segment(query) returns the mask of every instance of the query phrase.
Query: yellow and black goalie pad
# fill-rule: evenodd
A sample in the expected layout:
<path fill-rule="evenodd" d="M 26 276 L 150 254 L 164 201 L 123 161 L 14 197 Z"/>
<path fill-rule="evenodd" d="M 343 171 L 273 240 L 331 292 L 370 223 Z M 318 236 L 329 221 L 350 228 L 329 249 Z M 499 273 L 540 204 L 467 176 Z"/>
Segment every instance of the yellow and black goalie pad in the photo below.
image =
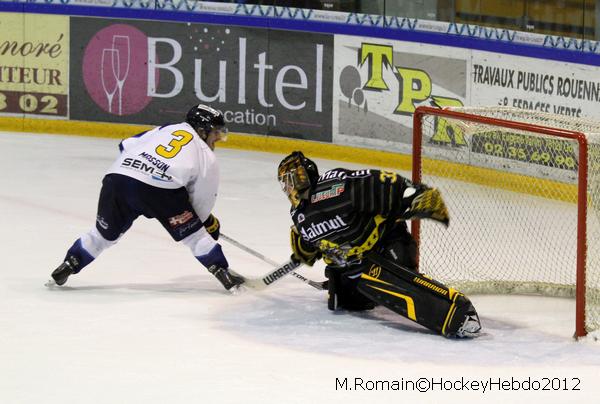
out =
<path fill-rule="evenodd" d="M 316 248 L 305 242 L 298 232 L 295 226 L 291 226 L 291 234 L 290 238 L 292 251 L 292 258 L 296 261 L 298 261 L 310 266 L 312 266 L 315 262 L 315 261 L 321 257 L 321 252 Z"/>
<path fill-rule="evenodd" d="M 444 201 L 439 190 L 435 188 L 431 188 L 423 187 L 417 191 L 416 196 L 413 197 L 411 204 L 407 211 L 401 217 L 405 220 L 419 218 L 426 218 L 438 221 L 448 226 L 449 222 L 449 213 Z"/>
<path fill-rule="evenodd" d="M 359 291 L 374 301 L 403 316 L 429 329 L 446 337 L 462 337 L 475 335 L 464 335 L 462 329 L 467 316 L 471 316 L 479 322 L 476 311 L 468 298 L 460 292 L 441 283 L 420 274 L 398 266 L 387 260 L 379 257 L 368 272 L 362 274 L 358 286 Z"/>

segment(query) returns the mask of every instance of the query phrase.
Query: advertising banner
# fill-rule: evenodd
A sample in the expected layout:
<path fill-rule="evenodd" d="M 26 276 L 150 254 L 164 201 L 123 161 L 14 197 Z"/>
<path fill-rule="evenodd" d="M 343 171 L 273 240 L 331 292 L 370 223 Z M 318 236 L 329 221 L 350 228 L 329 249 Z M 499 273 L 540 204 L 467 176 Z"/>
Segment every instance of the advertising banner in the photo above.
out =
<path fill-rule="evenodd" d="M 470 61 L 471 68 L 469 106 L 492 106 L 497 105 L 542 112 L 563 117 L 567 120 L 591 120 L 600 121 L 600 68 L 593 66 L 477 51 L 472 51 Z M 577 169 L 579 164 L 576 143 L 566 140 L 554 139 L 520 133 L 491 131 L 474 135 L 469 145 L 454 141 L 452 147 L 463 147 L 472 160 L 482 161 L 489 165 L 499 166 L 515 172 L 567 182 L 575 182 Z M 599 152 L 594 145 L 589 152 L 595 155 Z"/>
<path fill-rule="evenodd" d="M 0 77 L 0 115 L 11 114 L 22 114 L 61 117 L 68 117 L 69 65 L 69 17 L 63 16 L 11 13 L 0 13 Z"/>
<path fill-rule="evenodd" d="M 600 122 L 600 71 L 599 67 L 451 47 L 339 35 L 335 37 L 334 95 L 333 108 L 334 142 L 395 151 L 410 154 L 412 150 L 413 111 L 420 105 L 441 107 L 470 106 L 506 106 L 543 112 L 574 119 L 593 119 Z M 434 126 L 423 140 L 424 154 L 430 157 L 455 161 L 569 182 L 573 182 L 578 165 L 576 145 L 569 141 L 544 138 L 522 132 L 489 130 L 465 136 L 460 128 L 441 119 L 434 119 Z M 597 153 L 596 148 L 592 147 L 590 153 Z"/>
<path fill-rule="evenodd" d="M 501 105 L 578 118 L 592 118 L 600 122 L 600 67 L 561 62 L 498 54 L 488 52 L 472 51 L 472 84 L 470 101 L 472 105 Z"/>
<path fill-rule="evenodd" d="M 331 141 L 331 117 L 333 54 L 333 36 L 318 34 L 199 24 L 75 18 L 71 22 L 72 51 L 71 56 L 72 94 L 71 119 L 146 124 L 159 124 L 182 121 L 189 108 L 194 104 L 205 103 L 223 112 L 230 131 Z"/>
<path fill-rule="evenodd" d="M 461 49 L 444 52 L 438 46 L 340 35 L 335 37 L 334 100 L 334 142 L 385 148 L 409 153 L 412 142 L 412 115 L 417 106 L 423 105 L 443 107 L 465 105 L 468 92 L 468 51 Z"/>

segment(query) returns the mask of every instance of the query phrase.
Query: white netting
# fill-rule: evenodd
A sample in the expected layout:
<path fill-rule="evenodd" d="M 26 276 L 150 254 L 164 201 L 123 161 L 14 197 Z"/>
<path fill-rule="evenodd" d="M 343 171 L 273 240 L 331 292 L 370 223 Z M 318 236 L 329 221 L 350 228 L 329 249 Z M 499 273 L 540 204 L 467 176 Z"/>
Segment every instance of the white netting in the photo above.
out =
<path fill-rule="evenodd" d="M 422 271 L 444 282 L 470 293 L 532 293 L 557 296 L 574 296 L 577 264 L 577 188 L 579 147 L 577 141 L 525 130 L 517 130 L 425 114 L 422 121 L 422 182 L 440 189 L 450 211 L 451 223 L 448 230 L 429 221 L 421 221 L 420 263 Z M 585 133 L 589 146 L 586 289 L 586 330 L 591 331 L 600 329 L 600 251 L 598 247 L 600 234 L 599 208 L 600 192 L 600 123 L 512 108 L 492 107 L 488 108 L 461 108 L 452 110 L 471 114 Z"/>

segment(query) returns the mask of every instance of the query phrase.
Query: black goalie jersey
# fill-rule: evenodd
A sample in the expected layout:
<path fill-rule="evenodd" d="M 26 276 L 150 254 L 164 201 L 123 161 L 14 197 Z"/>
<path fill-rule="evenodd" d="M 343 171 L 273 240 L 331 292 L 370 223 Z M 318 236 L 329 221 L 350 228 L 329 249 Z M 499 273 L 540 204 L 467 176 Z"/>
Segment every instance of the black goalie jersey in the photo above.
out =
<path fill-rule="evenodd" d="M 326 263 L 330 265 L 345 267 L 361 261 L 364 255 L 378 245 L 388 234 L 399 228 L 406 233 L 406 226 L 404 222 L 396 222 L 408 207 L 403 205 L 403 196 L 408 187 L 414 192 L 410 181 L 395 173 L 376 170 L 361 170 L 355 171 L 339 168 L 327 172 L 320 177 L 316 186 L 311 188 L 307 199 L 303 199 L 297 209 L 290 211 L 296 229 L 307 248 L 320 250 Z"/>

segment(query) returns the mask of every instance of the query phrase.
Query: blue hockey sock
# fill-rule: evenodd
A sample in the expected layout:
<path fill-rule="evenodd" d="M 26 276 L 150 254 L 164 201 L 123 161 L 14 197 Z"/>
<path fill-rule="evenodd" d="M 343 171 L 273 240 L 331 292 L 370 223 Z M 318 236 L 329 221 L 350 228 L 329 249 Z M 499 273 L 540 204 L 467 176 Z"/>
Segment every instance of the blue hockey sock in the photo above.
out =
<path fill-rule="evenodd" d="M 71 246 L 66 255 L 65 260 L 66 260 L 71 256 L 75 257 L 79 263 L 75 269 L 73 273 L 77 273 L 95 259 L 90 253 L 83 248 L 81 241 L 81 239 L 77 239 L 73 245 Z"/>
<path fill-rule="evenodd" d="M 216 265 L 222 268 L 228 268 L 228 263 L 223 253 L 220 245 L 216 244 L 207 254 L 200 256 L 195 257 L 208 269 L 211 265 Z"/>

